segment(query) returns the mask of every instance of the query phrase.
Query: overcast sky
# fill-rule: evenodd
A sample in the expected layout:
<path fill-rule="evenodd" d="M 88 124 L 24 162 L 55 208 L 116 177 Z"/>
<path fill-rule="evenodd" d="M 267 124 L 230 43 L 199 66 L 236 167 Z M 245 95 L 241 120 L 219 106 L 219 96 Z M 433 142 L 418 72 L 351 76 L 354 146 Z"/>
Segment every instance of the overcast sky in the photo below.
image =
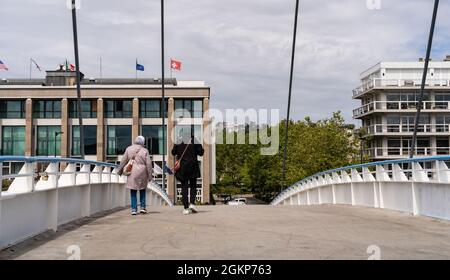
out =
<path fill-rule="evenodd" d="M 171 56 L 183 62 L 183 70 L 173 74 L 178 80 L 203 80 L 212 88 L 212 106 L 222 110 L 232 108 L 256 108 L 281 109 L 281 117 L 285 116 L 288 87 L 295 0 L 166 0 L 166 46 L 167 62 Z M 329 117 L 333 111 L 342 111 L 348 123 L 353 122 L 351 115 L 358 102 L 351 99 L 351 90 L 359 85 L 359 73 L 380 61 L 413 61 L 425 56 L 425 49 L 431 18 L 433 0 L 381 0 L 381 9 L 369 9 L 366 0 L 303 0 L 300 5 L 300 18 L 292 106 L 292 115 L 295 120 L 310 116 L 314 119 Z M 103 58 L 103 77 L 135 77 L 135 57 L 147 68 L 139 77 L 160 77 L 160 0 L 82 0 L 78 14 L 81 69 L 87 77 L 99 77 L 99 57 Z M 9 66 L 10 72 L 0 72 L 0 78 L 27 78 L 29 74 L 29 58 L 33 57 L 44 69 L 53 70 L 67 58 L 73 63 L 71 14 L 66 5 L 66 0 L 1 0 L 0 13 L 0 59 Z M 441 60 L 446 54 L 450 54 L 450 16 L 450 1 L 441 1 L 432 56 L 434 60 Z M 35 70 L 32 75 L 36 78 L 45 76 Z"/>

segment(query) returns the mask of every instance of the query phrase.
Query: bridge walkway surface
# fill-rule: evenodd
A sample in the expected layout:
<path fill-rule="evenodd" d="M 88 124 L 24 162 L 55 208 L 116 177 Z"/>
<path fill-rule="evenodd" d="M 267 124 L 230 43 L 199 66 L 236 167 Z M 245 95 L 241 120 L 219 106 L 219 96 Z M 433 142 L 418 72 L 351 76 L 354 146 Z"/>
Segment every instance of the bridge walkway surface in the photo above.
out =
<path fill-rule="evenodd" d="M 199 206 L 199 214 L 183 216 L 181 207 L 151 207 L 149 215 L 130 216 L 128 209 L 120 209 L 103 213 L 94 217 L 82 219 L 63 226 L 56 233 L 48 232 L 27 240 L 0 252 L 0 259 L 68 259 L 71 255 L 69 248 L 79 246 L 81 259 L 218 259 L 222 260 L 233 259 L 241 260 L 252 259 L 367 259 L 374 254 L 373 248 L 379 248 L 380 259 L 450 259 L 450 222 L 436 219 L 412 215 L 394 211 L 338 205 L 300 206 L 269 206 L 265 205 L 227 206 Z"/>

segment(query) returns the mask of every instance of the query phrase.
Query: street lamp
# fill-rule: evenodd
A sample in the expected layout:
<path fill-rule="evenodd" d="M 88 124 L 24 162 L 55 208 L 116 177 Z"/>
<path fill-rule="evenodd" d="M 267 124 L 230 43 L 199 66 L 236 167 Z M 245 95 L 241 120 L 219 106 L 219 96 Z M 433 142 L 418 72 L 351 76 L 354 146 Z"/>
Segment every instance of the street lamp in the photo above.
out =
<path fill-rule="evenodd" d="M 58 136 L 63 134 L 64 132 L 59 131 L 55 131 L 55 143 L 54 156 L 56 159 L 57 155 L 57 151 L 56 147 L 57 139 Z"/>

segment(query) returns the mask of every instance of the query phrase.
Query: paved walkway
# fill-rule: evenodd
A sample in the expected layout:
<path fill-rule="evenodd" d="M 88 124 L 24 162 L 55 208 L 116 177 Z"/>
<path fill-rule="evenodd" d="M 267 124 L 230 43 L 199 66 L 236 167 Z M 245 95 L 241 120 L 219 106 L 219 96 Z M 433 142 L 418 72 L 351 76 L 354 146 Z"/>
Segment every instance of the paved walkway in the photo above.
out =
<path fill-rule="evenodd" d="M 121 210 L 102 217 L 88 219 L 64 226 L 58 233 L 45 234 L 8 249 L 0 252 L 0 259 L 68 259 L 67 248 L 72 245 L 79 246 L 82 259 L 366 259 L 371 255 L 366 252 L 370 245 L 379 246 L 382 259 L 450 259 L 450 222 L 421 217 L 413 217 L 407 214 L 392 211 L 344 206 L 283 206 L 249 205 L 240 207 L 228 206 L 209 206 L 199 207 L 200 211 L 197 215 L 182 216 L 180 207 L 152 208 L 150 214 L 131 217 L 128 210 Z"/>

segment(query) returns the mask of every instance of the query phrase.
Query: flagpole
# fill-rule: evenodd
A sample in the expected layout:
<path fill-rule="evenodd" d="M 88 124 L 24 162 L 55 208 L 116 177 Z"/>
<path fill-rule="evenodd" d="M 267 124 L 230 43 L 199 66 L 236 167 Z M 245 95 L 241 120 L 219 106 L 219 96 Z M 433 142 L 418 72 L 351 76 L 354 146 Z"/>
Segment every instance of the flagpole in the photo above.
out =
<path fill-rule="evenodd" d="M 103 79 L 102 70 L 102 57 L 100 57 L 100 82 L 101 84 Z"/>
<path fill-rule="evenodd" d="M 30 62 L 29 77 L 30 82 L 32 79 L 32 58 L 30 58 Z"/>
<path fill-rule="evenodd" d="M 137 58 L 136 57 L 135 71 L 135 83 L 137 83 L 137 78 L 138 72 L 137 68 L 138 62 Z"/>

